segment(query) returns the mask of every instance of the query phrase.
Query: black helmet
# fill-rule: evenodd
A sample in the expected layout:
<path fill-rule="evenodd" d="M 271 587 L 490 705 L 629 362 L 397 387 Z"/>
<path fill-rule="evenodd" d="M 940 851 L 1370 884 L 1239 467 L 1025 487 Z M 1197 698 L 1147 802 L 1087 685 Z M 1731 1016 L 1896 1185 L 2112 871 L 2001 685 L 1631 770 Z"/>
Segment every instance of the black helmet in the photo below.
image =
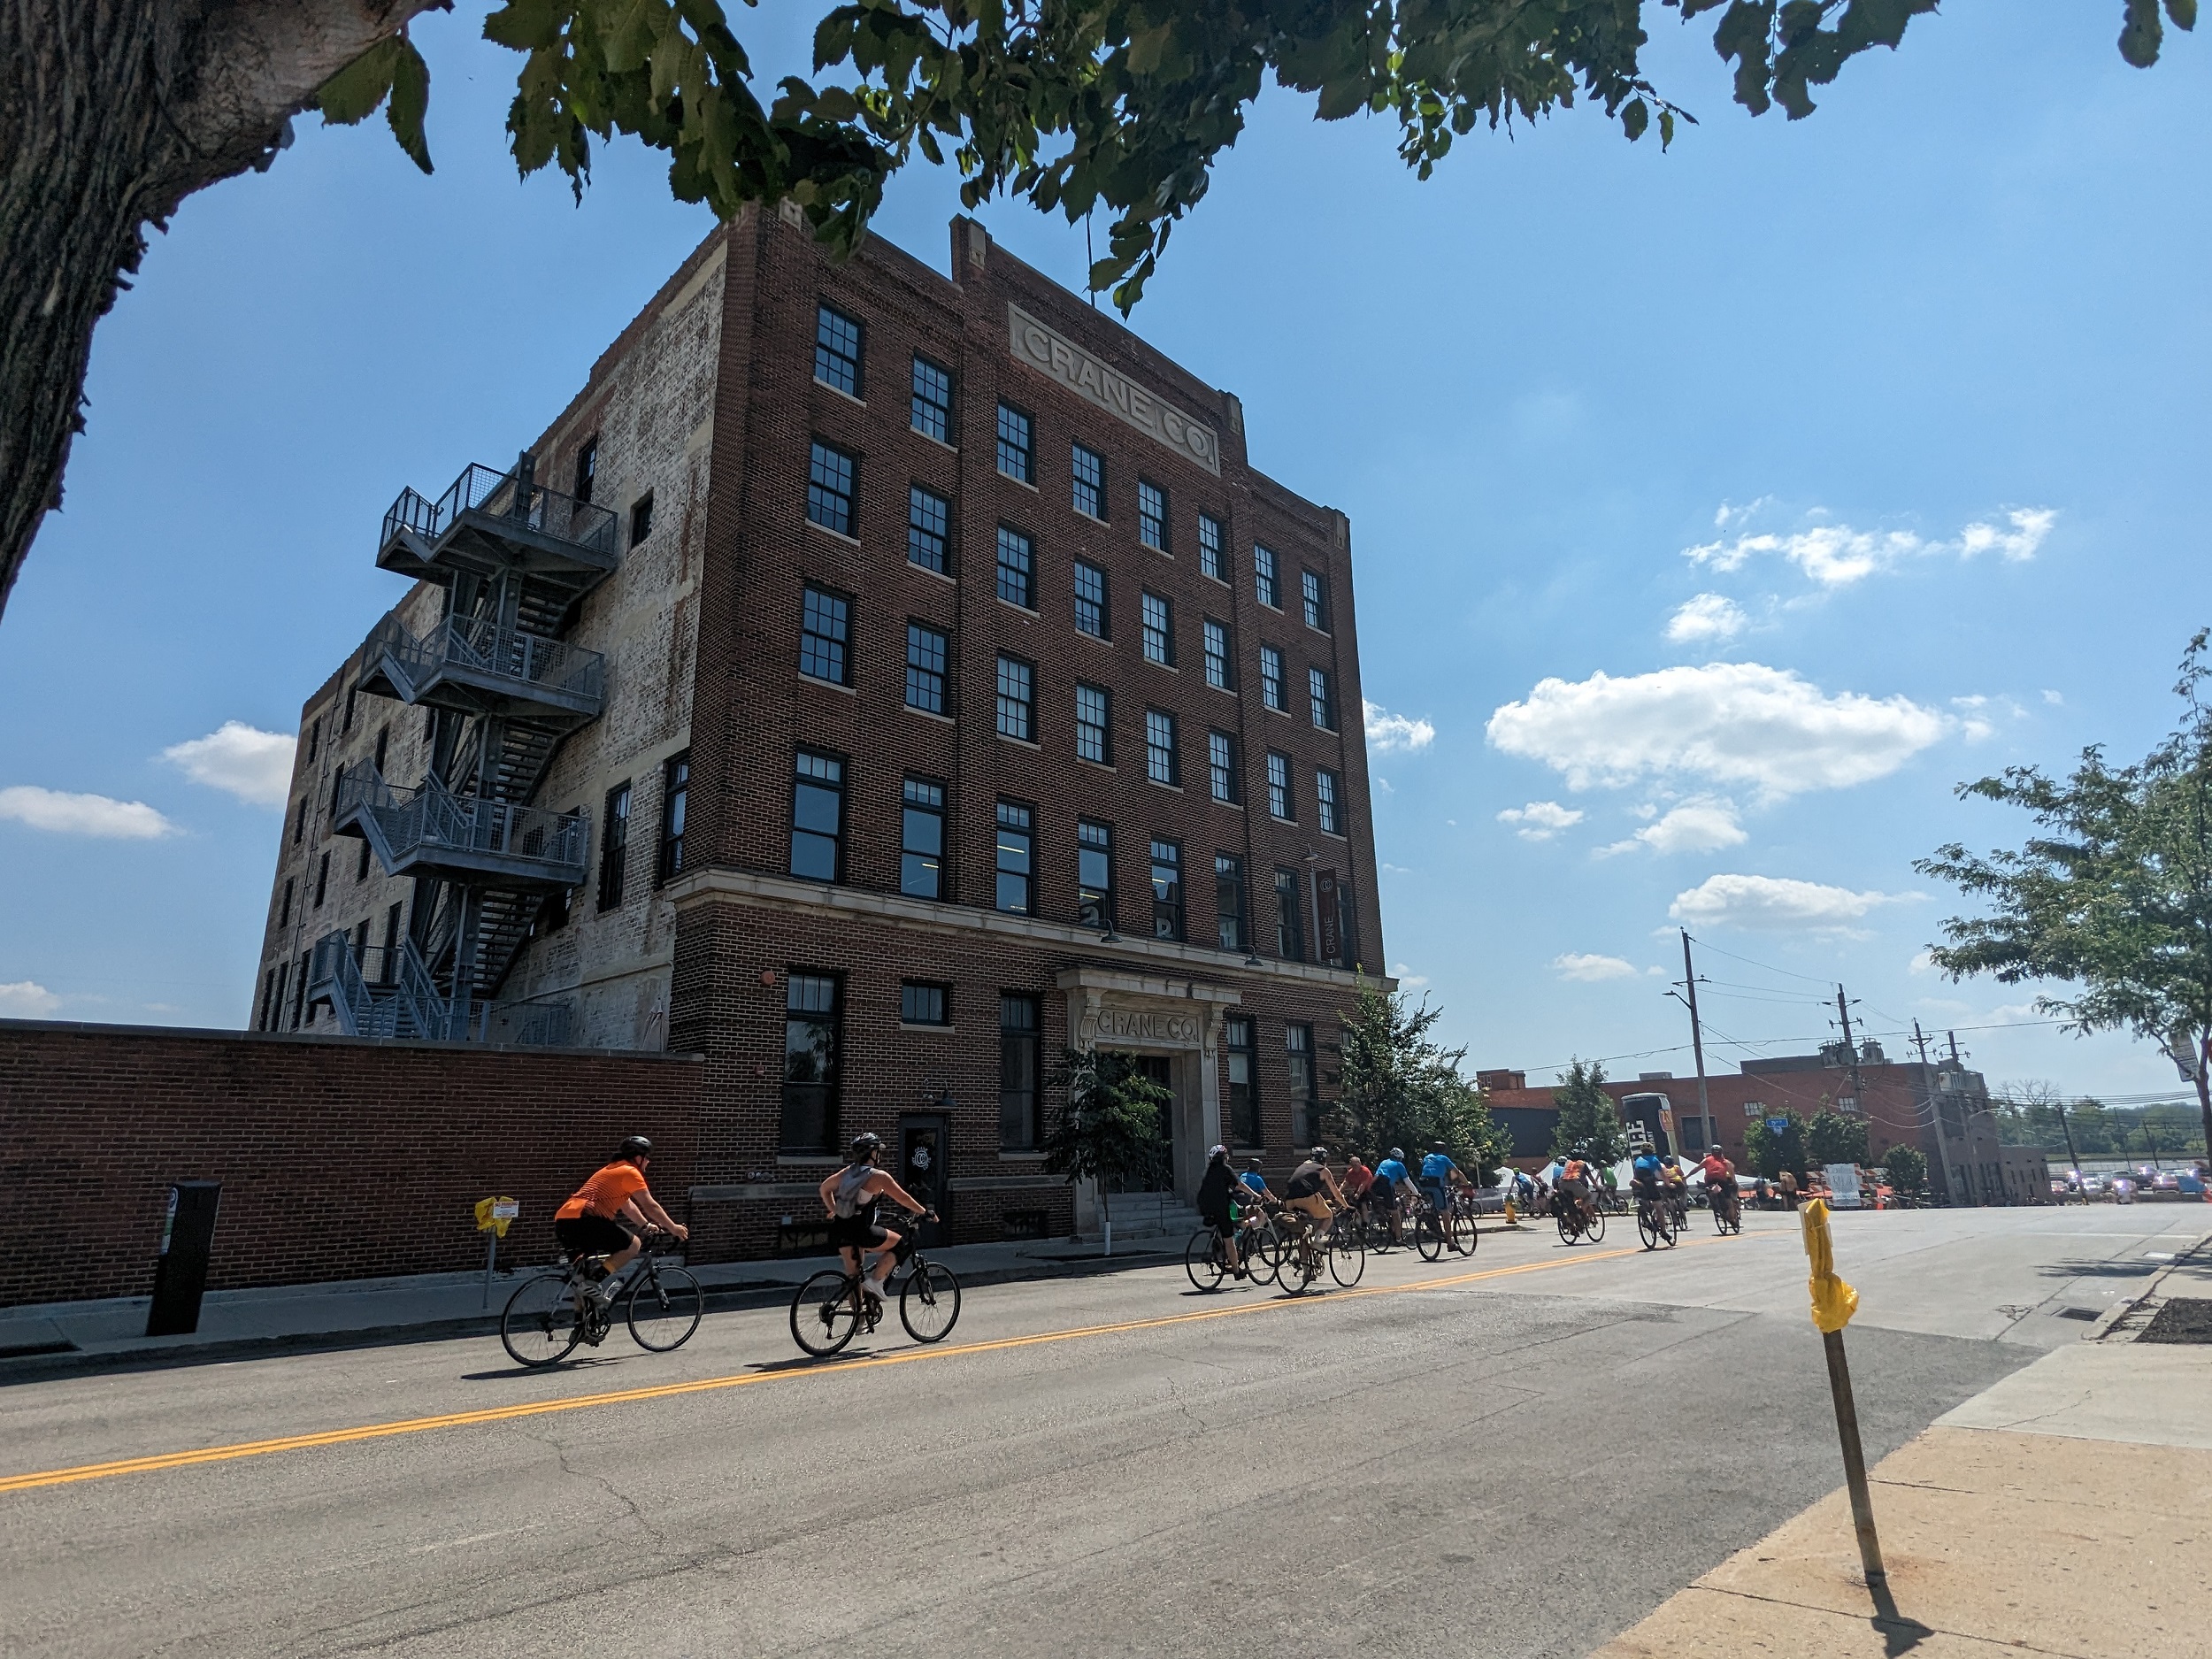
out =
<path fill-rule="evenodd" d="M 1447 1151 L 1447 1145 L 1442 1140 L 1432 1141 L 1431 1148 L 1433 1152 L 1442 1153 Z"/>
<path fill-rule="evenodd" d="M 620 1158 L 628 1159 L 650 1156 L 653 1150 L 652 1144 L 649 1138 L 642 1135 L 631 1135 L 621 1142 L 619 1155 Z"/>
<path fill-rule="evenodd" d="M 884 1144 L 880 1136 L 872 1132 L 864 1132 L 854 1138 L 850 1143 L 851 1160 L 856 1164 L 872 1161 L 880 1152 Z"/>
<path fill-rule="evenodd" d="M 1256 1170 L 1262 1167 L 1263 1160 L 1259 1155 L 1251 1155 L 1247 1157 L 1246 1164 L 1248 1169 Z"/>
<path fill-rule="evenodd" d="M 1329 1149 L 1325 1146 L 1315 1146 L 1311 1150 L 1311 1158 L 1316 1162 L 1326 1163 L 1330 1156 Z"/>

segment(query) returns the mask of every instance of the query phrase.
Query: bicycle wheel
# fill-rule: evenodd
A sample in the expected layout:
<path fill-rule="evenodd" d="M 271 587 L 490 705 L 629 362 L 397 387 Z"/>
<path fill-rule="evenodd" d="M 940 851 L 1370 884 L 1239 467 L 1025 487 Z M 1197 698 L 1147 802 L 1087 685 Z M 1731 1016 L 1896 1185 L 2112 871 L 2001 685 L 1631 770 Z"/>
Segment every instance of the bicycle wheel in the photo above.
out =
<path fill-rule="evenodd" d="M 1217 1235 L 1211 1226 L 1202 1226 L 1192 1236 L 1187 1246 L 1184 1261 L 1187 1275 L 1195 1288 L 1201 1291 L 1210 1291 L 1217 1288 L 1226 1269 L 1218 1248 Z"/>
<path fill-rule="evenodd" d="M 695 1277 L 682 1268 L 658 1267 L 636 1278 L 626 1299 L 626 1317 L 632 1337 L 641 1348 L 653 1352 L 669 1352 L 683 1345 L 697 1330 L 703 1310 L 703 1294 Z"/>
<path fill-rule="evenodd" d="M 850 1276 L 839 1270 L 822 1270 L 805 1281 L 795 1295 L 790 1308 L 789 1323 L 795 1340 L 803 1351 L 818 1357 L 827 1357 L 839 1352 L 853 1340 L 858 1323 Z"/>
<path fill-rule="evenodd" d="M 1302 1236 L 1286 1238 L 1282 1242 L 1278 1266 L 1278 1282 L 1285 1293 L 1293 1296 L 1303 1295 L 1321 1270 L 1310 1240 Z"/>
<path fill-rule="evenodd" d="M 1716 1233 L 1724 1237 L 1728 1231 L 1728 1220 L 1724 1206 L 1720 1202 L 1715 1202 L 1709 1206 Z"/>
<path fill-rule="evenodd" d="M 1271 1225 L 1263 1224 L 1245 1233 L 1242 1243 L 1243 1262 L 1252 1283 L 1262 1286 L 1278 1282 L 1282 1240 Z"/>
<path fill-rule="evenodd" d="M 1648 1251 L 1655 1249 L 1660 1242 L 1661 1234 L 1658 1218 L 1648 1207 L 1640 1205 L 1637 1215 L 1638 1234 L 1643 1248 Z"/>
<path fill-rule="evenodd" d="M 1471 1218 L 1455 1210 L 1447 1218 L 1447 1243 L 1454 1254 L 1469 1255 L 1474 1247 L 1470 1240 L 1473 1229 Z"/>
<path fill-rule="evenodd" d="M 1357 1284 L 1363 1273 L 1365 1253 L 1363 1243 L 1355 1232 L 1348 1231 L 1340 1236 L 1333 1237 L 1329 1251 L 1328 1266 L 1332 1276 L 1340 1286 L 1348 1288 Z"/>
<path fill-rule="evenodd" d="M 1416 1246 L 1421 1257 L 1427 1262 L 1433 1263 L 1440 1259 L 1446 1243 L 1443 1227 L 1438 1217 L 1432 1212 L 1424 1212 L 1416 1219 Z"/>
<path fill-rule="evenodd" d="M 1606 1212 L 1601 1209 L 1594 1212 L 1586 1229 L 1586 1238 L 1594 1244 L 1601 1242 L 1604 1237 L 1606 1224 Z"/>
<path fill-rule="evenodd" d="M 900 1317 L 909 1334 L 920 1343 L 935 1343 L 949 1335 L 957 1320 L 961 1305 L 961 1288 L 951 1269 L 932 1262 L 909 1274 L 900 1297 Z"/>
<path fill-rule="evenodd" d="M 1678 1241 L 1682 1229 L 1677 1223 L 1671 1213 L 1663 1211 L 1659 1218 L 1661 1239 L 1668 1248 L 1673 1248 Z"/>
<path fill-rule="evenodd" d="M 1563 1208 L 1556 1214 L 1555 1220 L 1558 1232 L 1562 1243 L 1571 1246 L 1578 1240 L 1580 1229 L 1568 1210 Z"/>
<path fill-rule="evenodd" d="M 552 1364 L 567 1356 L 582 1336 L 582 1325 L 568 1275 L 562 1271 L 549 1271 L 526 1279 L 513 1292 L 502 1314 L 500 1331 L 503 1347 L 518 1363 L 533 1369 Z"/>

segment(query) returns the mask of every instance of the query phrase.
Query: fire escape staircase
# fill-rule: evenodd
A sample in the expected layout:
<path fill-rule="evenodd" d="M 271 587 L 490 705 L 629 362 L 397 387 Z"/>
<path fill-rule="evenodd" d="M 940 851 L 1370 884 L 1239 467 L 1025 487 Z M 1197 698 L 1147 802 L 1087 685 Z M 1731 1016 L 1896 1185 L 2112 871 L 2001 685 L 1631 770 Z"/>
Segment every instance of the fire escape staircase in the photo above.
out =
<path fill-rule="evenodd" d="M 565 1003 L 499 1004 L 493 1001 L 550 897 L 583 883 L 588 868 L 589 817 L 532 804 L 563 738 L 597 718 L 604 707 L 605 658 L 560 638 L 583 597 L 616 567 L 616 518 L 608 511 L 537 486 L 528 456 L 508 474 L 472 465 L 436 503 L 407 489 L 384 518 L 379 566 L 444 588 L 445 615 L 419 637 L 394 610 L 364 641 L 358 689 L 431 710 L 431 767 L 421 786 L 397 789 L 370 765 L 352 768 L 338 781 L 333 830 L 365 840 L 387 873 L 416 878 L 410 933 L 370 979 L 353 941 L 337 933 L 318 943 L 309 996 L 330 1002 L 342 1030 L 361 1035 L 565 1041 L 569 1010 Z"/>

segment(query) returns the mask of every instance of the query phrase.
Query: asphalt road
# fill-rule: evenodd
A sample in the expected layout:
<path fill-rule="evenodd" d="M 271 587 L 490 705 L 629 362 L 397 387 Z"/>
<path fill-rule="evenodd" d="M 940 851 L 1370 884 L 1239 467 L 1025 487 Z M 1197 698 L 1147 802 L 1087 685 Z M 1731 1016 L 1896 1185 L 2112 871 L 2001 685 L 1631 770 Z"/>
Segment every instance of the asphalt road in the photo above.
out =
<path fill-rule="evenodd" d="M 0 1388 L 0 1647 L 25 1655 L 851 1654 L 856 1647 L 994 1655 L 1404 1652 L 1582 1655 L 1836 1485 L 1840 1466 L 1794 1217 L 1752 1217 L 1742 1239 L 1716 1240 L 1701 1215 L 1679 1249 L 1647 1256 L 1617 1219 L 1603 1247 L 1563 1248 L 1550 1233 L 1486 1236 L 1473 1261 L 1375 1257 L 1360 1288 L 1292 1301 L 1244 1288 L 1199 1297 L 1175 1268 L 972 1291 L 951 1342 L 918 1351 L 899 1332 L 842 1363 L 797 1365 L 780 1309 L 715 1314 L 678 1355 L 645 1356 L 618 1332 L 597 1357 L 550 1374 L 521 1374 L 485 1339 L 42 1379 Z M 2198 1206 L 1839 1216 L 1837 1266 L 1863 1295 L 1847 1341 L 1870 1458 L 2087 1324 L 2059 1310 L 2101 1310 L 2212 1226 Z M 6 1477 L 204 1449 L 205 1462 L 7 1486 Z M 323 1444 L 250 1455 L 222 1448 L 302 1433 Z"/>

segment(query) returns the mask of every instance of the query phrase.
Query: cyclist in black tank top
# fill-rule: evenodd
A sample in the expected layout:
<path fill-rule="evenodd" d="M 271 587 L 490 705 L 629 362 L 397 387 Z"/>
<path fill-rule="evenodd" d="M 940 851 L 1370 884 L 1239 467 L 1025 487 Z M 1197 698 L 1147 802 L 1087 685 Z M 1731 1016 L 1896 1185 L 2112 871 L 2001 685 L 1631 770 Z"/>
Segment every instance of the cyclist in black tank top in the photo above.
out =
<path fill-rule="evenodd" d="M 887 1295 L 884 1283 L 895 1263 L 902 1236 L 878 1224 L 878 1206 L 887 1197 L 916 1218 L 925 1215 L 926 1207 L 914 1201 L 878 1163 L 883 1144 L 879 1136 L 865 1132 L 852 1141 L 849 1165 L 826 1179 L 818 1189 L 829 1218 L 829 1242 L 840 1251 L 849 1271 L 861 1272 L 869 1257 L 877 1258 L 863 1280 L 863 1289 L 880 1299 Z"/>

